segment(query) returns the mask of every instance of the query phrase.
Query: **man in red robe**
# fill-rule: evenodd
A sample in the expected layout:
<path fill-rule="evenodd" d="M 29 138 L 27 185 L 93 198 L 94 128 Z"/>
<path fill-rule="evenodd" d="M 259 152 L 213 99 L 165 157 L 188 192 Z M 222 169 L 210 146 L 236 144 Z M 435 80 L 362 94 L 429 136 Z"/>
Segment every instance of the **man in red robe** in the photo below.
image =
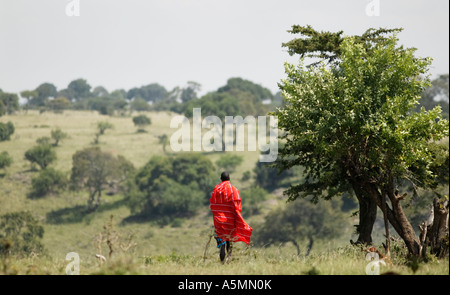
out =
<path fill-rule="evenodd" d="M 231 185 L 230 180 L 230 176 L 226 171 L 221 174 L 222 183 L 216 185 L 209 201 L 211 210 L 213 215 L 216 239 L 220 250 L 220 258 L 223 263 L 225 256 L 225 243 L 228 254 L 228 260 L 231 256 L 232 248 L 232 243 L 240 241 L 244 242 L 249 245 L 252 229 L 244 220 L 241 214 L 242 209 L 241 204 L 241 198 L 238 189 Z"/>

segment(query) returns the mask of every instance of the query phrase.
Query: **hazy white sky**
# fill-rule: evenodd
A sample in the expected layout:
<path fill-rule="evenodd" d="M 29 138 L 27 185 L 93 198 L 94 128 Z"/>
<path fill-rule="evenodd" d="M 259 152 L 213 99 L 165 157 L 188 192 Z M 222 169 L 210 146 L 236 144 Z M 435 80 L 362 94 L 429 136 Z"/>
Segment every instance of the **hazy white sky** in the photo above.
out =
<path fill-rule="evenodd" d="M 63 89 L 74 79 L 85 78 L 92 87 L 102 85 L 110 91 L 121 88 L 126 90 L 155 82 L 164 86 L 169 90 L 176 86 L 185 86 L 188 81 L 196 81 L 202 85 L 202 93 L 215 90 L 226 83 L 229 77 L 243 77 L 277 92 L 277 84 L 284 75 L 283 62 L 296 62 L 298 58 L 290 57 L 280 44 L 296 37 L 285 32 L 294 24 L 310 25 L 319 30 L 337 31 L 342 30 L 348 35 L 361 34 L 370 27 L 402 27 L 406 29 L 398 37 L 405 46 L 418 48 L 417 55 L 422 57 L 429 56 L 434 58 L 431 70 L 433 77 L 449 72 L 449 0 L 444 0 L 103 0 L 79 0 L 79 16 L 67 16 L 65 7 L 73 0 L 0 0 L 0 88 L 8 92 L 18 92 L 28 89 L 33 89 L 43 82 L 53 83 L 58 89 Z M 366 11 L 367 5 L 375 4 L 379 1 L 379 16 L 367 16 Z"/>

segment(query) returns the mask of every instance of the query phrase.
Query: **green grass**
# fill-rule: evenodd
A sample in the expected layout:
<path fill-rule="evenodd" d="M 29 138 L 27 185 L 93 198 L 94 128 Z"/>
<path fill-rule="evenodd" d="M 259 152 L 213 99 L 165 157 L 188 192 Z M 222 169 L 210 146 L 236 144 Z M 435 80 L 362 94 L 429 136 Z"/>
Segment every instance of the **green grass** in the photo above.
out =
<path fill-rule="evenodd" d="M 163 227 L 150 223 L 125 223 L 121 222 L 131 214 L 121 194 L 103 197 L 103 202 L 95 213 L 80 214 L 80 209 L 87 204 L 87 193 L 66 191 L 60 195 L 36 199 L 26 198 L 31 186 L 31 180 L 37 173 L 24 158 L 25 151 L 34 145 L 39 137 L 50 136 L 50 131 L 58 127 L 69 135 L 55 150 L 58 158 L 52 167 L 69 174 L 72 166 L 72 156 L 75 152 L 91 145 L 95 135 L 97 122 L 108 121 L 114 125 L 114 129 L 108 130 L 100 138 L 99 148 L 117 155 L 122 155 L 140 169 L 153 155 L 165 156 L 162 147 L 158 142 L 158 136 L 164 134 L 171 135 L 175 130 L 168 127 L 173 114 L 164 112 L 145 114 L 151 118 L 152 124 L 146 128 L 147 132 L 138 132 L 132 121 L 132 117 L 109 117 L 86 111 L 65 111 L 62 115 L 48 112 L 40 114 L 36 110 L 0 117 L 1 122 L 13 121 L 15 132 L 10 141 L 0 142 L 0 151 L 7 151 L 13 158 L 13 164 L 4 171 L 0 171 L 0 215 L 10 212 L 28 210 L 43 224 L 45 232 L 42 241 L 47 254 L 31 255 L 25 258 L 11 257 L 1 258 L 0 273 L 15 274 L 64 274 L 68 263 L 65 259 L 67 252 L 77 252 L 80 257 L 80 274 L 280 274 L 365 274 L 366 261 L 365 254 L 359 249 L 347 246 L 352 233 L 354 221 L 349 223 L 346 233 L 339 239 L 324 243 L 316 242 L 309 257 L 297 256 L 295 247 L 289 243 L 265 248 L 253 247 L 248 248 L 242 243 L 236 243 L 232 262 L 223 266 L 218 260 L 218 251 L 213 240 L 206 246 L 210 238 L 212 222 L 208 206 L 200 207 L 197 215 L 188 219 L 181 219 Z M 259 151 L 253 152 L 234 152 L 245 159 L 232 176 L 232 182 L 241 190 L 251 185 L 250 181 L 240 181 L 244 171 L 252 171 L 258 159 Z M 255 228 L 264 221 L 264 217 L 274 206 L 285 206 L 285 199 L 272 193 L 270 199 L 265 202 L 260 214 L 245 219 Z M 417 274 L 449 274 L 448 260 L 420 263 Z M 112 214 L 115 239 L 113 245 L 114 253 L 109 257 L 109 248 L 105 242 L 98 244 L 99 234 L 106 234 L 104 227 L 109 223 Z M 382 267 L 381 272 L 390 270 L 404 274 L 414 274 L 404 261 L 397 260 L 392 267 Z M 214 162 L 220 157 L 220 153 L 204 153 Z M 107 257 L 107 261 L 101 264 L 95 254 L 101 254 Z"/>

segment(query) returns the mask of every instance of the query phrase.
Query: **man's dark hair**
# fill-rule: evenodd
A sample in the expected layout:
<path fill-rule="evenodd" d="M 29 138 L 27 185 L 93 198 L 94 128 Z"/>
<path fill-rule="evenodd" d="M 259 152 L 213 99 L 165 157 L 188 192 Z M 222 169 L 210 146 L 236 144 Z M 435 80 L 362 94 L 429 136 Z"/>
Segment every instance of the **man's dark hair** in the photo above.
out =
<path fill-rule="evenodd" d="M 225 171 L 221 173 L 221 180 L 224 181 L 228 180 L 229 182 L 230 178 L 229 173 Z"/>

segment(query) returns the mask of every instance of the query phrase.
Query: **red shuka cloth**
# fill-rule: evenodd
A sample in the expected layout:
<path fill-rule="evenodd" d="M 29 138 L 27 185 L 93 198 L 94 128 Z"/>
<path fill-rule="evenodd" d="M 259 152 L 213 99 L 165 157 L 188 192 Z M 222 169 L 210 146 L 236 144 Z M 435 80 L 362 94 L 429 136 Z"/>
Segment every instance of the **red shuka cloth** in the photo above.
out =
<path fill-rule="evenodd" d="M 214 223 L 216 234 L 217 236 L 225 241 L 230 241 L 234 242 L 243 241 L 248 245 L 250 241 L 250 237 L 253 229 L 245 222 L 241 214 L 242 208 L 240 195 L 238 189 L 231 185 L 230 181 L 224 181 L 216 186 L 209 201 L 211 210 L 213 214 Z"/>

